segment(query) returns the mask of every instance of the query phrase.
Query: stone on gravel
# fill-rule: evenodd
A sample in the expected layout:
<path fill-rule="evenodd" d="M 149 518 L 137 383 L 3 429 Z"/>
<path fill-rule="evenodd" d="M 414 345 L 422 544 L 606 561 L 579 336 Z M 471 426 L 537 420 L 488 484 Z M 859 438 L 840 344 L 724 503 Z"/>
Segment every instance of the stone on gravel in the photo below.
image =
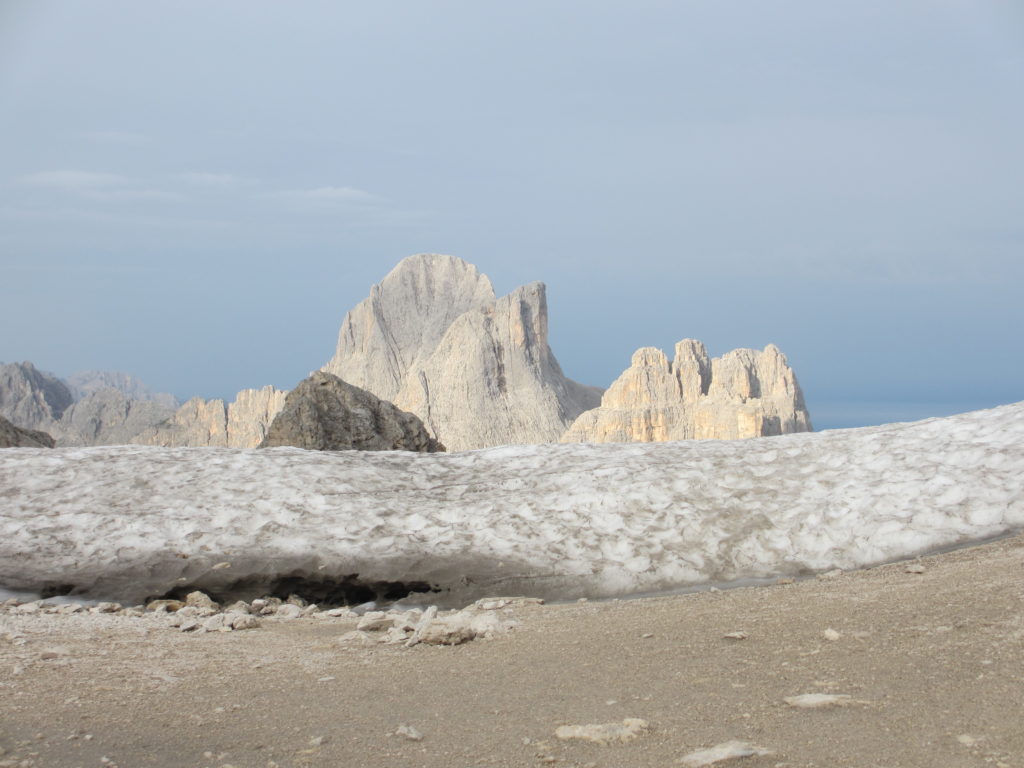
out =
<path fill-rule="evenodd" d="M 622 743 L 630 741 L 650 730 L 647 722 L 638 718 L 628 718 L 619 723 L 595 724 L 568 726 L 561 726 L 556 729 L 555 736 L 561 740 L 582 740 L 604 745 L 612 743 Z"/>
<path fill-rule="evenodd" d="M 737 640 L 744 640 L 748 638 L 748 634 L 744 631 L 735 631 L 727 633 L 723 636 L 724 639 Z"/>
<path fill-rule="evenodd" d="M 260 626 L 259 620 L 254 616 L 246 614 L 231 615 L 231 627 L 235 630 L 240 630 L 256 628 Z"/>
<path fill-rule="evenodd" d="M 123 606 L 119 603 L 111 602 L 99 602 L 92 610 L 96 613 L 115 613 L 121 610 Z"/>
<path fill-rule="evenodd" d="M 322 615 L 331 618 L 354 618 L 358 615 L 347 608 L 342 607 L 338 608 L 335 608 L 322 612 Z"/>
<path fill-rule="evenodd" d="M 357 630 L 353 630 L 345 633 L 338 637 L 336 642 L 340 644 L 346 644 L 350 643 L 362 645 L 373 645 L 377 642 L 371 635 L 366 632 Z"/>
<path fill-rule="evenodd" d="M 399 726 L 395 732 L 395 735 L 403 737 L 410 741 L 418 742 L 423 740 L 423 736 L 413 725 L 403 725 L 405 724 Z"/>
<path fill-rule="evenodd" d="M 905 566 L 904 572 L 910 574 L 923 574 L 925 571 L 925 567 L 919 563 L 912 563 Z"/>
<path fill-rule="evenodd" d="M 219 610 L 220 606 L 206 594 L 200 591 L 194 591 L 186 595 L 185 602 L 186 606 L 195 608 L 200 610 L 205 609 Z"/>
<path fill-rule="evenodd" d="M 372 611 L 364 614 L 357 624 L 357 630 L 370 632 L 373 631 L 382 631 L 388 629 L 393 626 L 393 619 L 386 612 L 380 611 Z"/>
<path fill-rule="evenodd" d="M 700 768 L 729 760 L 755 756 L 761 756 L 773 754 L 771 752 L 743 741 L 735 740 L 718 744 L 710 748 L 694 751 L 681 758 L 679 762 L 688 768 Z"/>
<path fill-rule="evenodd" d="M 209 632 L 217 631 L 226 632 L 232 631 L 231 617 L 225 614 L 217 614 L 207 618 L 202 623 L 203 630 Z"/>
<path fill-rule="evenodd" d="M 832 694 L 813 693 L 784 698 L 785 703 L 791 707 L 808 709 L 821 708 L 841 707 L 850 705 L 856 703 L 851 696 L 843 694 Z"/>
<path fill-rule="evenodd" d="M 286 603 L 277 608 L 276 612 L 274 614 L 277 618 L 288 619 L 296 619 L 302 616 L 303 609 L 296 605 L 290 603 Z"/>
<path fill-rule="evenodd" d="M 827 628 L 822 632 L 822 636 L 829 641 L 837 641 L 842 637 L 841 633 L 831 628 Z"/>
<path fill-rule="evenodd" d="M 419 642 L 432 645 L 457 645 L 478 638 L 489 638 L 507 631 L 513 627 L 516 622 L 502 619 L 493 612 L 479 613 L 469 608 L 448 616 L 433 619 L 423 629 L 417 628 Z"/>

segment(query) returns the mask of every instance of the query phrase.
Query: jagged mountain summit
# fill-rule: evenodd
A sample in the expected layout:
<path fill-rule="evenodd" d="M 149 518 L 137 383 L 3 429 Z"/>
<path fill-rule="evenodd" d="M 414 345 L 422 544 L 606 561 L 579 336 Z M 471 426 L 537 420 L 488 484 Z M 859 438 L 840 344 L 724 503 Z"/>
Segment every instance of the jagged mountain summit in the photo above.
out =
<path fill-rule="evenodd" d="M 417 415 L 436 438 L 453 451 L 498 445 L 555 442 L 579 414 L 598 405 L 600 389 L 579 384 L 565 377 L 548 344 L 548 321 L 545 285 L 536 281 L 498 299 L 490 280 L 469 263 L 452 256 L 419 253 L 400 262 L 343 321 L 335 354 L 323 370 Z"/>
<path fill-rule="evenodd" d="M 59 446 L 109 445 L 127 443 L 139 433 L 169 417 L 178 405 L 173 396 L 162 393 L 151 393 L 138 379 L 118 372 L 92 371 L 74 375 L 66 383 L 52 374 L 40 371 L 30 362 L 0 364 L 0 414 L 19 427 L 30 430 L 42 431 L 51 435 Z"/>
<path fill-rule="evenodd" d="M 693 439 L 736 439 L 811 431 L 812 426 L 796 376 L 781 351 L 771 343 L 763 350 L 735 349 L 719 358 L 709 358 L 705 345 L 693 339 L 684 339 L 676 345 L 674 361 L 670 363 L 663 351 L 652 347 L 641 348 L 633 356 L 631 364 L 603 395 L 600 407 L 581 414 L 561 438 L 561 442 L 651 442 Z"/>
<path fill-rule="evenodd" d="M 174 396 L 168 393 L 159 393 L 151 391 L 142 381 L 135 376 L 118 371 L 92 370 L 78 371 L 68 377 L 65 382 L 77 402 L 95 392 L 110 389 L 123 393 L 128 399 L 140 401 L 152 401 L 175 410 L 180 404 Z"/>

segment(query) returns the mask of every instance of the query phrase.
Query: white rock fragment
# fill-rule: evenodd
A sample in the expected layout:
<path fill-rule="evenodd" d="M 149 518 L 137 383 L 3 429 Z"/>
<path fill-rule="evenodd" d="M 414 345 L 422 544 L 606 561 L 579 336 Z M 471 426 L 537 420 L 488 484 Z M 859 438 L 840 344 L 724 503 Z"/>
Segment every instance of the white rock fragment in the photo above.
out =
<path fill-rule="evenodd" d="M 630 741 L 649 731 L 649 724 L 644 720 L 637 718 L 626 718 L 620 723 L 594 724 L 567 726 L 561 726 L 556 729 L 555 736 L 561 740 L 581 740 L 604 745 L 614 743 L 622 743 Z"/>
<path fill-rule="evenodd" d="M 371 611 L 364 614 L 357 624 L 357 630 L 366 632 L 377 631 L 382 631 L 391 628 L 393 624 L 393 619 L 386 612 L 380 611 Z"/>
<path fill-rule="evenodd" d="M 232 618 L 226 614 L 217 614 L 203 620 L 202 625 L 202 629 L 207 632 L 212 632 L 217 631 L 224 632 L 228 632 L 232 631 Z"/>
<path fill-rule="evenodd" d="M 904 572 L 910 574 L 923 574 L 926 569 L 922 564 L 918 563 L 910 563 L 904 568 Z"/>
<path fill-rule="evenodd" d="M 734 740 L 718 744 L 710 748 L 694 751 L 682 757 L 679 762 L 688 768 L 699 768 L 730 760 L 754 756 L 763 756 L 773 754 L 767 750 L 744 741 Z"/>
<path fill-rule="evenodd" d="M 231 616 L 231 627 L 235 630 L 243 630 L 256 628 L 260 626 L 259 620 L 254 616 L 246 614 L 239 614 Z"/>
<path fill-rule="evenodd" d="M 831 641 L 837 641 L 842 637 L 841 633 L 831 628 L 826 628 L 822 633 L 822 635 L 826 640 Z"/>
<path fill-rule="evenodd" d="M 301 617 L 303 613 L 303 609 L 296 605 L 289 603 L 285 603 L 278 607 L 274 615 L 275 617 L 283 619 L 296 619 Z"/>
<path fill-rule="evenodd" d="M 208 610 L 217 611 L 221 607 L 205 593 L 197 590 L 192 592 L 187 595 L 185 601 L 186 607 L 191 607 L 200 610 Z"/>
<path fill-rule="evenodd" d="M 333 618 L 354 618 L 358 615 L 347 608 L 342 607 L 338 608 L 335 608 L 322 612 L 322 616 Z"/>
<path fill-rule="evenodd" d="M 723 635 L 723 639 L 737 640 L 744 640 L 748 638 L 748 634 L 744 631 L 735 631 L 727 633 Z"/>
<path fill-rule="evenodd" d="M 785 703 L 791 707 L 806 709 L 841 707 L 847 706 L 857 703 L 851 696 L 843 694 L 833 694 L 812 693 L 789 697 L 784 698 Z"/>
<path fill-rule="evenodd" d="M 337 638 L 336 642 L 340 644 L 375 645 L 377 642 L 372 635 L 364 631 L 354 630 L 343 634 Z"/>
<path fill-rule="evenodd" d="M 422 741 L 424 737 L 418 729 L 411 725 L 404 724 L 399 726 L 395 732 L 395 735 L 402 737 L 410 741 L 417 742 Z"/>

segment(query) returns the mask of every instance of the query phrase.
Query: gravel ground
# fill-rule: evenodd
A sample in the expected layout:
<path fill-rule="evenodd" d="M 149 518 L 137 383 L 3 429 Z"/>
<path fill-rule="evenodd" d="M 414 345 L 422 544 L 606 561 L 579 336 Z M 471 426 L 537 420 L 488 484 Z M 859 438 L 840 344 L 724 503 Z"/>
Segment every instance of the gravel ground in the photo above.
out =
<path fill-rule="evenodd" d="M 0 614 L 0 766 L 58 766 L 361 767 L 579 766 L 618 768 L 711 764 L 693 752 L 735 740 L 771 753 L 725 760 L 722 766 L 1024 767 L 1024 535 L 919 560 L 789 583 L 644 599 L 552 605 L 520 605 L 505 611 L 519 623 L 510 633 L 453 646 L 363 644 L 339 639 L 356 625 L 355 618 L 266 620 L 255 630 L 187 634 L 169 626 L 168 616 Z M 618 730 L 633 737 L 607 744 L 555 736 L 561 726 L 618 723 L 643 720 Z M 567 728 L 564 734 L 608 733 Z M 804 700 L 785 701 L 807 694 L 829 694 Z"/>

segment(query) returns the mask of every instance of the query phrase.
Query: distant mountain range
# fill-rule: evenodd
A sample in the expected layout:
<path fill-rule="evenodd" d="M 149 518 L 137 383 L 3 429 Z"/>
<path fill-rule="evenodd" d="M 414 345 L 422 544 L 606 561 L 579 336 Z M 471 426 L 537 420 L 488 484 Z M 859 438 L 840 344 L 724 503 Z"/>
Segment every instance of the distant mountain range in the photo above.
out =
<path fill-rule="evenodd" d="M 343 320 L 335 353 L 322 369 L 419 417 L 435 439 L 453 451 L 509 444 L 564 442 L 641 442 L 698 438 L 733 439 L 812 430 L 797 378 L 779 349 L 770 344 L 764 351 L 740 349 L 711 360 L 700 341 L 680 341 L 671 364 L 662 351 L 643 347 L 607 392 L 566 378 L 548 344 L 548 315 L 545 286 L 538 281 L 497 298 L 489 279 L 469 263 L 451 256 L 423 253 L 402 260 Z M 181 405 L 169 394 L 151 392 L 133 375 L 106 371 L 85 371 L 62 380 L 25 362 L 0 365 L 0 414 L 18 427 L 48 432 L 60 446 L 136 443 L 149 445 L 254 447 L 264 440 L 288 393 L 271 387 L 241 390 L 232 402 L 194 398 Z"/>

